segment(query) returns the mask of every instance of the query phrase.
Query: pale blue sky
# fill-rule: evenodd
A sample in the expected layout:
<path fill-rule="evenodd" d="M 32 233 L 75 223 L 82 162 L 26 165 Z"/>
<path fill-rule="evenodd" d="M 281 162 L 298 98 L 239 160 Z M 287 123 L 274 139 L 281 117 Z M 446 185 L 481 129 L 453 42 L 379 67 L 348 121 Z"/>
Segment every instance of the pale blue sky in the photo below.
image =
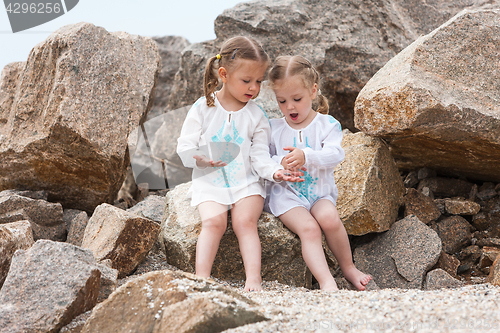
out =
<path fill-rule="evenodd" d="M 232 8 L 243 0 L 174 0 L 80 0 L 74 8 L 62 16 L 44 24 L 22 32 L 12 33 L 8 17 L 4 6 L 0 4 L 0 70 L 8 63 L 15 61 L 25 61 L 30 51 L 35 45 L 44 40 L 54 31 L 65 25 L 86 21 L 102 27 L 109 31 L 121 31 L 146 36 L 157 36 L 176 35 L 185 37 L 192 43 L 215 39 L 213 23 L 217 16 L 222 13 L 224 9 Z"/>

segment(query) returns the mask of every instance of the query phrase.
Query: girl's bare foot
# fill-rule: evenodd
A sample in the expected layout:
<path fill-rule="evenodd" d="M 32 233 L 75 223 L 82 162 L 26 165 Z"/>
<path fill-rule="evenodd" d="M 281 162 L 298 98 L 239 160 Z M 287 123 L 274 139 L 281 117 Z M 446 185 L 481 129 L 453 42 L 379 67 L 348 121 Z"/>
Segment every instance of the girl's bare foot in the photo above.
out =
<path fill-rule="evenodd" d="M 346 269 L 346 271 L 342 271 L 347 280 L 351 282 L 358 290 L 362 291 L 366 289 L 365 287 L 369 282 L 372 278 L 371 276 L 360 271 L 354 266 L 353 265 L 351 269 Z"/>
<path fill-rule="evenodd" d="M 337 291 L 339 290 L 337 285 L 334 279 L 331 279 L 334 281 L 327 283 L 323 284 L 325 285 L 320 285 L 320 289 L 323 291 Z"/>
<path fill-rule="evenodd" d="M 261 291 L 263 290 L 260 279 L 247 279 L 245 284 L 244 291 Z"/>

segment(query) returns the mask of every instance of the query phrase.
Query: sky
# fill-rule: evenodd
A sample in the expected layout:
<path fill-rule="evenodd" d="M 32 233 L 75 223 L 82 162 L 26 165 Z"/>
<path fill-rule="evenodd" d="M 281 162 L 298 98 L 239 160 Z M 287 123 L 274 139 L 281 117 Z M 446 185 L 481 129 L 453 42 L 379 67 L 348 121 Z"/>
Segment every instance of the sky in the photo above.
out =
<path fill-rule="evenodd" d="M 53 32 L 63 26 L 81 22 L 89 22 L 105 28 L 108 32 L 121 31 L 144 36 L 160 36 L 175 35 L 184 37 L 191 43 L 195 43 L 215 39 L 214 26 L 214 19 L 226 9 L 231 8 L 243 0 L 175 0 L 80 0 L 76 6 L 65 14 L 51 21 L 24 31 L 13 33 L 5 7 L 0 4 L 0 71 L 8 63 L 16 61 L 26 61 L 30 51 L 37 44 L 43 41 Z M 18 0 L 21 4 L 23 0 Z"/>

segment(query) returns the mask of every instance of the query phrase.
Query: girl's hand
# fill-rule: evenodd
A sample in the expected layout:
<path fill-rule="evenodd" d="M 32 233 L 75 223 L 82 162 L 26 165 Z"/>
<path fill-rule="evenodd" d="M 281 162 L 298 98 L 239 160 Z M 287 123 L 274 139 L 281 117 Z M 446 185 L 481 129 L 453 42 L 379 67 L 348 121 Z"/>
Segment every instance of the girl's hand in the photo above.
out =
<path fill-rule="evenodd" d="M 285 170 L 279 170 L 275 172 L 273 176 L 274 180 L 278 181 L 285 180 L 283 181 L 298 182 L 302 182 L 305 180 L 299 177 L 304 175 L 302 172 Z"/>
<path fill-rule="evenodd" d="M 298 169 L 302 167 L 305 163 L 305 155 L 303 151 L 302 150 L 295 147 L 294 147 L 289 146 L 282 149 L 290 151 L 289 152 L 283 159 L 287 165 L 287 169 L 293 170 L 294 169 Z M 283 160 L 282 163 L 283 165 Z"/>
<path fill-rule="evenodd" d="M 227 165 L 225 162 L 221 161 L 214 162 L 214 161 L 209 159 L 205 156 L 204 155 L 200 156 L 199 155 L 195 155 L 192 157 L 196 159 L 196 165 L 201 168 L 208 167 L 223 167 Z"/>

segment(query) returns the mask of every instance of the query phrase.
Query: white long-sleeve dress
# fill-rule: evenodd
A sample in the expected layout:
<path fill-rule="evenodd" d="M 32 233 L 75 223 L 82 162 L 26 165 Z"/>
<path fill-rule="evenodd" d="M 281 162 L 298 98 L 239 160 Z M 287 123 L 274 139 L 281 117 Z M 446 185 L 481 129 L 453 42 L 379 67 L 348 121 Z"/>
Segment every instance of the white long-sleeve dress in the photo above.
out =
<path fill-rule="evenodd" d="M 338 195 L 338 190 L 336 186 L 333 173 L 334 169 L 345 157 L 344 150 L 340 147 L 343 136 L 340 123 L 331 116 L 317 113 L 312 121 L 304 128 L 299 130 L 291 128 L 284 118 L 270 120 L 272 130 L 270 150 L 273 159 L 279 164 L 288 152 L 283 149 L 289 145 L 304 150 L 306 170 L 304 174 L 305 181 L 296 183 L 286 182 L 268 184 L 268 191 L 269 197 L 266 203 L 266 209 L 276 216 L 280 216 L 294 207 L 302 206 L 309 210 L 319 199 L 326 199 L 332 201 L 335 205 Z"/>
<path fill-rule="evenodd" d="M 225 111 L 215 96 L 215 107 L 207 107 L 205 96 L 201 97 L 190 109 L 182 127 L 181 134 L 178 139 L 177 152 L 185 166 L 193 169 L 192 184 L 188 194 L 191 198 L 191 205 L 195 206 L 206 201 L 213 201 L 226 205 L 232 204 L 245 197 L 252 195 L 259 195 L 265 198 L 266 192 L 260 177 L 274 182 L 273 174 L 283 167 L 271 158 L 269 152 L 269 144 L 271 132 L 269 121 L 265 113 L 252 99 L 241 109 L 237 111 Z M 213 167 L 201 168 L 197 167 L 193 155 L 204 155 L 216 162 L 220 160 L 228 164 L 223 167 Z"/>

